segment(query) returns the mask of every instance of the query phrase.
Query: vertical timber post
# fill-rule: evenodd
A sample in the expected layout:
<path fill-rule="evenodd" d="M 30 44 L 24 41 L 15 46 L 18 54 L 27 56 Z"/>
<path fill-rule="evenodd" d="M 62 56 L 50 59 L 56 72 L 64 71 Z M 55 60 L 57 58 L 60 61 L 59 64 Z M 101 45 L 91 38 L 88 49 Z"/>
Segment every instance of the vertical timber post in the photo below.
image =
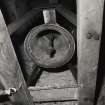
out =
<path fill-rule="evenodd" d="M 103 12 L 104 4 L 104 0 L 77 0 L 77 45 L 78 63 L 78 80 L 80 85 L 79 90 L 79 105 L 93 105 L 94 103 L 95 88 L 96 84 L 97 70 L 99 57 L 100 43 L 102 27 Z"/>
<path fill-rule="evenodd" d="M 0 13 L 0 84 L 3 88 L 4 90 L 7 89 L 12 88 L 16 88 L 17 90 L 16 94 L 13 95 L 9 97 L 13 105 L 34 105 L 32 101 L 31 97 L 28 90 L 27 89 L 22 73 L 16 56 L 15 53 L 14 49 L 13 48 L 12 43 L 10 39 L 10 36 L 7 30 L 7 28 L 5 24 L 5 22 L 2 15 L 1 10 Z"/>

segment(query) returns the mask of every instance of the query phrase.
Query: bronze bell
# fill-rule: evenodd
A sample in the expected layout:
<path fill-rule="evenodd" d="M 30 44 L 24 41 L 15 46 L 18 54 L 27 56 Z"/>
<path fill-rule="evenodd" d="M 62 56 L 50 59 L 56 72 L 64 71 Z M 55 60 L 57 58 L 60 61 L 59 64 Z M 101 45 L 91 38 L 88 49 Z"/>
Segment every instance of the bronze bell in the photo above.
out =
<path fill-rule="evenodd" d="M 57 24 L 55 18 L 55 10 L 51 10 L 53 9 L 46 11 L 48 10 L 43 11 L 44 16 L 45 24 L 38 26 L 32 29 L 28 34 L 25 40 L 24 47 L 27 54 L 38 66 L 46 68 L 55 68 L 60 67 L 69 62 L 71 59 L 74 53 L 75 49 L 75 44 L 73 36 L 64 28 Z M 48 19 L 45 18 L 49 17 L 48 18 Z"/>

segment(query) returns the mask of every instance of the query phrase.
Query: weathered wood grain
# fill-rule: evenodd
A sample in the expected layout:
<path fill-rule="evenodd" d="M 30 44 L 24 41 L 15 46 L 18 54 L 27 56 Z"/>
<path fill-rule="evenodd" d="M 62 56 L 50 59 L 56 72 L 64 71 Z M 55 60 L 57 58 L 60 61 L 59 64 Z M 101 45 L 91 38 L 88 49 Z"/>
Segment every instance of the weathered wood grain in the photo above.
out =
<path fill-rule="evenodd" d="M 80 84 L 79 95 L 79 105 L 93 105 L 94 101 L 95 90 L 96 82 L 97 71 L 99 55 L 100 46 L 100 42 L 101 36 L 102 26 L 103 10 L 104 0 L 77 0 L 77 37 L 78 55 L 78 79 Z"/>
<path fill-rule="evenodd" d="M 51 102 L 56 101 L 71 101 L 69 100 L 73 101 L 77 101 L 78 99 L 78 94 L 77 96 L 78 88 L 73 88 L 75 87 L 71 88 L 68 87 L 68 88 L 63 87 L 60 89 L 61 88 L 55 89 L 47 89 L 49 90 L 45 89 L 46 90 L 42 89 L 44 90 L 38 90 L 40 91 L 36 90 L 36 91 L 31 89 L 30 91 L 32 96 L 33 96 L 34 103 L 35 102 L 40 102 L 53 101 Z"/>
<path fill-rule="evenodd" d="M 35 105 L 79 105 L 77 103 L 79 102 L 75 101 L 65 101 L 63 102 L 51 102 L 39 103 L 35 103 Z"/>
<path fill-rule="evenodd" d="M 47 24 L 56 24 L 56 13 L 55 9 L 46 9 L 44 10 L 43 11 L 44 23 Z"/>
<path fill-rule="evenodd" d="M 30 95 L 28 90 L 27 89 L 22 73 L 20 67 L 16 56 L 15 53 L 14 49 L 12 45 L 12 42 L 11 42 L 9 34 L 4 21 L 1 11 L 0 12 L 0 84 L 3 88 L 1 89 L 5 89 L 14 88 L 19 89 L 18 92 L 10 97 L 9 97 L 11 101 L 14 105 L 33 105 L 33 103 Z"/>
<path fill-rule="evenodd" d="M 51 102 L 55 101 L 74 100 L 78 100 L 78 87 L 75 79 L 73 75 L 70 70 L 68 70 L 66 71 L 57 73 L 53 73 L 45 71 L 43 71 L 43 73 L 37 83 L 35 87 L 29 87 L 30 92 L 33 98 L 34 102 L 44 102 L 51 101 Z"/>

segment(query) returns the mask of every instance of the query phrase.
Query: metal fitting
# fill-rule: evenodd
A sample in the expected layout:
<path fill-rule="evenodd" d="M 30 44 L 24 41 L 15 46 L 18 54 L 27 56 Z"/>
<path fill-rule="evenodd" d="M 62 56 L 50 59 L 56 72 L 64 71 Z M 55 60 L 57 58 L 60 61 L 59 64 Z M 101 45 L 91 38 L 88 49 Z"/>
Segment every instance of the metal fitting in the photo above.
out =
<path fill-rule="evenodd" d="M 86 39 L 90 39 L 93 38 L 95 40 L 99 40 L 100 39 L 99 35 L 95 32 L 90 32 L 92 33 L 88 33 L 86 37 L 88 38 Z"/>
<path fill-rule="evenodd" d="M 17 89 L 15 88 L 11 88 L 4 90 L 0 90 L 0 96 L 4 96 L 5 95 L 10 96 L 16 93 L 17 91 Z"/>
<path fill-rule="evenodd" d="M 87 34 L 87 39 L 90 39 L 94 36 L 90 33 Z"/>

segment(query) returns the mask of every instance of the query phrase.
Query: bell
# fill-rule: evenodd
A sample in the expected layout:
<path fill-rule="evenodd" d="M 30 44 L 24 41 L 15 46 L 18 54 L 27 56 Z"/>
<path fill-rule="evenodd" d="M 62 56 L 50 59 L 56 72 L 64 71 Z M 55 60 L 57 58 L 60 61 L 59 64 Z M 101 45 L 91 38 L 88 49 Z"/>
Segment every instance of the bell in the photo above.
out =
<path fill-rule="evenodd" d="M 45 24 L 38 26 L 32 29 L 28 34 L 25 40 L 24 46 L 26 54 L 33 60 L 33 62 L 39 66 L 45 68 L 56 68 L 61 67 L 70 61 L 73 56 L 75 49 L 75 44 L 73 36 L 64 28 L 57 24 L 56 21 L 56 14 L 54 9 L 50 9 L 48 10 L 44 9 L 43 12 L 44 20 Z"/>
<path fill-rule="evenodd" d="M 55 68 L 60 67 L 69 62 L 73 56 L 75 49 L 75 45 L 74 38 L 72 36 L 67 30 L 60 26 L 56 24 L 45 24 L 38 26 L 32 29 L 28 34 L 25 40 L 24 46 L 25 48 L 25 50 L 27 54 L 38 66 L 46 68 Z"/>

